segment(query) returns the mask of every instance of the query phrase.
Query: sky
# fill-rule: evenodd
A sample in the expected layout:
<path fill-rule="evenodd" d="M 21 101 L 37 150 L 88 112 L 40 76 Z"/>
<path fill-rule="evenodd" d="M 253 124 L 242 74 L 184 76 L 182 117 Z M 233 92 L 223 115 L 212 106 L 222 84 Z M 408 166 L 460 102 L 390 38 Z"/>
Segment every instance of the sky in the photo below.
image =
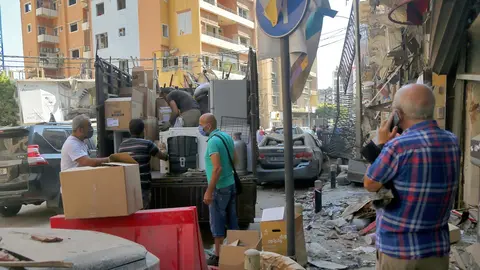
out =
<path fill-rule="evenodd" d="M 339 64 L 343 46 L 343 41 L 345 36 L 346 28 L 348 24 L 348 17 L 350 16 L 352 1 L 350 0 L 329 0 L 332 9 L 338 11 L 337 17 L 333 18 L 325 17 L 323 23 L 321 39 L 317 55 L 317 69 L 318 89 L 324 89 L 332 86 L 332 73 Z"/>
<path fill-rule="evenodd" d="M 23 55 L 23 48 L 21 28 L 20 8 L 18 0 L 0 0 L 3 33 L 4 53 L 6 55 Z"/>
<path fill-rule="evenodd" d="M 338 11 L 337 17 L 333 18 L 325 17 L 323 24 L 321 40 L 317 54 L 317 70 L 318 88 L 323 89 L 332 86 L 332 73 L 339 63 L 343 46 L 343 40 L 348 22 L 348 18 L 350 14 L 352 1 L 350 0 L 330 0 L 331 8 Z M 4 55 L 23 55 L 23 47 L 21 29 L 20 9 L 18 0 L 0 0 L 0 5 L 2 8 L 2 20 L 3 28 L 4 50 Z"/>

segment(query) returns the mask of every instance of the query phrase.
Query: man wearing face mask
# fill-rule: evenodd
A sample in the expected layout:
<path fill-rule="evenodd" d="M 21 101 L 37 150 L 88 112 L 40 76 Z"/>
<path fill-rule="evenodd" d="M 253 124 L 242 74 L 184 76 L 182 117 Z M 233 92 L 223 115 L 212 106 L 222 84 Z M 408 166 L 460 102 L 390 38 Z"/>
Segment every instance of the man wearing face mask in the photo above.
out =
<path fill-rule="evenodd" d="M 95 167 L 100 165 L 109 161 L 109 158 L 90 158 L 88 152 L 88 148 L 85 140 L 92 137 L 94 131 L 89 118 L 85 115 L 80 115 L 75 117 L 72 121 L 72 135 L 69 136 L 65 142 L 62 147 L 61 154 L 61 172 L 72 168 L 88 166 Z"/>
<path fill-rule="evenodd" d="M 396 92 L 392 106 L 394 110 L 389 120 L 382 123 L 378 133 L 378 143 L 384 146 L 380 154 L 368 169 L 364 177 L 364 187 L 371 192 L 377 192 L 384 186 L 390 186 L 395 196 L 395 200 L 385 206 L 383 213 L 376 217 L 377 256 L 376 269 L 391 269 L 406 270 L 410 269 L 425 270 L 433 269 L 448 270 L 450 247 L 448 222 L 458 186 L 458 177 L 460 166 L 460 149 L 457 137 L 452 133 L 440 128 L 434 118 L 435 98 L 433 92 L 429 87 L 419 84 L 411 84 L 404 86 Z M 396 135 L 399 129 L 404 130 L 400 137 Z"/>
<path fill-rule="evenodd" d="M 234 176 L 230 156 L 235 163 L 234 141 L 228 134 L 217 129 L 217 122 L 213 114 L 208 113 L 200 116 L 200 121 L 199 132 L 204 136 L 208 136 L 207 147 L 205 155 L 206 172 L 207 176 L 208 186 L 204 196 L 204 203 L 209 206 L 210 220 L 210 228 L 214 238 L 215 248 L 215 255 L 211 257 L 207 260 L 208 265 L 217 266 L 219 261 L 220 248 L 225 237 L 225 228 L 227 224 L 229 230 L 239 230 L 236 209 L 236 192 Z"/>

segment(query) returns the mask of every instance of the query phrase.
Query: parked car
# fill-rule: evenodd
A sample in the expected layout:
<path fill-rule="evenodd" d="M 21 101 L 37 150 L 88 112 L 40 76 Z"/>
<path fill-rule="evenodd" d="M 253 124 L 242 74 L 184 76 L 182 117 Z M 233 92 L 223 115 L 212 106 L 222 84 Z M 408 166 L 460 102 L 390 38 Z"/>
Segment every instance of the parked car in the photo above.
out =
<path fill-rule="evenodd" d="M 304 132 L 304 130 L 300 127 L 292 127 L 292 134 L 294 135 L 303 134 Z M 284 133 L 284 129 L 283 127 L 279 127 L 275 129 L 275 133 L 279 134 L 283 134 Z"/>
<path fill-rule="evenodd" d="M 294 180 L 316 180 L 319 175 L 320 175 L 325 157 L 321 149 L 321 143 L 310 134 L 308 133 L 298 134 L 293 136 L 293 145 L 294 159 L 293 163 L 294 167 Z M 284 181 L 284 167 L 285 163 L 284 158 L 284 139 L 282 135 L 276 134 L 271 134 L 266 136 L 259 146 L 259 160 L 257 170 L 259 183 L 266 182 L 275 182 Z"/>
<path fill-rule="evenodd" d="M 72 132 L 71 125 L 64 123 L 46 123 L 36 125 L 13 127 L 0 128 L 0 215 L 6 217 L 15 216 L 20 210 L 23 205 L 32 204 L 39 205 L 44 202 L 47 202 L 47 207 L 56 209 L 61 213 L 62 206 L 60 202 L 60 183 L 59 178 L 61 155 L 61 149 L 66 139 Z M 87 143 L 91 157 L 96 155 L 95 134 Z"/>

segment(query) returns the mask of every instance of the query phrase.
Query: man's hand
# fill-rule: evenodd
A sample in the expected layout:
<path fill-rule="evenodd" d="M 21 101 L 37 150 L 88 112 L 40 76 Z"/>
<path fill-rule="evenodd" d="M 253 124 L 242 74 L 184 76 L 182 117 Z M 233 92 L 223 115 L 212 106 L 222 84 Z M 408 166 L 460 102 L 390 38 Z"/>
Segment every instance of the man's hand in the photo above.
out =
<path fill-rule="evenodd" d="M 210 205 L 212 203 L 213 199 L 213 192 L 207 189 L 207 190 L 204 195 L 204 199 L 203 201 L 206 205 Z"/>
<path fill-rule="evenodd" d="M 391 113 L 389 119 L 383 122 L 380 127 L 378 131 L 378 144 L 381 145 L 386 143 L 395 137 L 396 137 L 398 128 L 396 125 L 392 131 L 390 131 L 391 124 L 392 125 L 394 113 Z"/>

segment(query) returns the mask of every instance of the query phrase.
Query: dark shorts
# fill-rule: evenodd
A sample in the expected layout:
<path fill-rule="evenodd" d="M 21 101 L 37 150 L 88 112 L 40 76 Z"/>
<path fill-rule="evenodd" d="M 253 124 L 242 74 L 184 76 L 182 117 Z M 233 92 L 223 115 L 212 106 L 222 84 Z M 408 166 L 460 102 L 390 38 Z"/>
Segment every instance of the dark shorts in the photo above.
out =
<path fill-rule="evenodd" d="M 142 189 L 142 195 L 143 205 L 143 209 L 146 210 L 150 208 L 151 201 L 152 197 L 152 194 L 151 189 Z"/>
<path fill-rule="evenodd" d="M 227 187 L 215 190 L 213 196 L 213 202 L 209 205 L 210 219 L 210 226 L 212 234 L 214 238 L 225 237 L 226 233 L 226 227 L 228 224 L 228 229 L 233 230 L 238 230 L 238 220 L 236 210 L 236 199 L 235 184 Z"/>

